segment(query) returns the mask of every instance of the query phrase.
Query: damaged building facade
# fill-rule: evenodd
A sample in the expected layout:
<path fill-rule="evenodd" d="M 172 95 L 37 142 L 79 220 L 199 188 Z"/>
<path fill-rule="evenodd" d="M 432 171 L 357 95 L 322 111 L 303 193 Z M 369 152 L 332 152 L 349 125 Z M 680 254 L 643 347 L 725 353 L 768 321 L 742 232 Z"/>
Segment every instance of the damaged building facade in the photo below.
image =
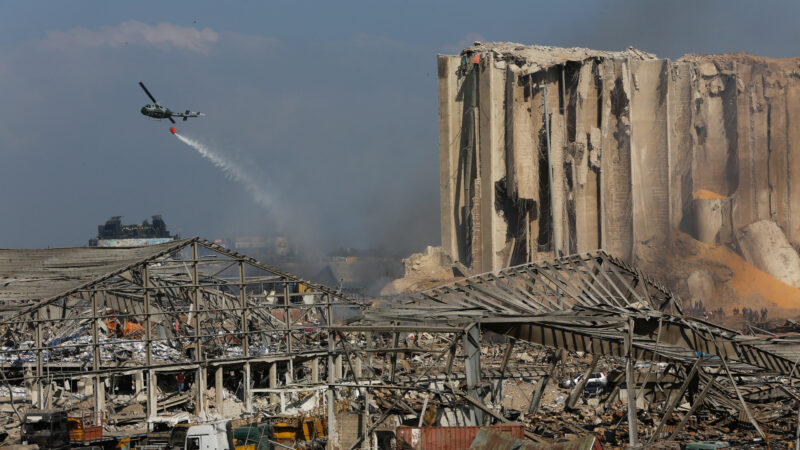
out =
<path fill-rule="evenodd" d="M 800 177 L 800 59 L 771 59 L 742 54 L 718 55 L 687 55 L 674 61 L 633 49 L 617 52 L 498 43 L 476 44 L 456 56 L 438 56 L 442 243 L 444 251 L 478 272 L 560 255 L 579 253 L 599 248 L 657 273 L 676 230 L 688 233 L 698 240 L 712 245 L 737 244 L 737 234 L 743 227 L 766 220 L 772 222 L 784 236 L 782 247 L 800 245 L 800 184 L 792 182 Z"/>

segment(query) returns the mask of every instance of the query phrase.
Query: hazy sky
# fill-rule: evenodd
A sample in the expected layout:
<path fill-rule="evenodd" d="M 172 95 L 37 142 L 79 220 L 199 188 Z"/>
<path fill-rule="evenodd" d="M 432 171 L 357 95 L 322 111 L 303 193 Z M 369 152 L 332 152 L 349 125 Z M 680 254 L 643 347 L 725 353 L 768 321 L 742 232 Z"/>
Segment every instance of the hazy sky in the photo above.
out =
<path fill-rule="evenodd" d="M 436 53 L 456 53 L 475 39 L 618 50 L 631 46 L 674 59 L 685 53 L 747 52 L 774 57 L 800 56 L 800 6 L 795 2 L 606 1 L 556 2 L 399 1 L 395 2 L 209 1 L 110 2 L 106 1 L 3 2 L 0 6 L 0 247 L 83 246 L 109 216 L 122 215 L 127 224 L 161 213 L 172 231 L 209 238 L 282 233 L 324 249 L 342 246 L 382 246 L 405 254 L 440 242 Z M 177 125 L 179 132 L 199 141 L 246 172 L 273 205 L 266 209 L 244 186 L 169 134 L 169 122 L 149 121 L 138 111 L 148 100 L 136 83 L 142 79 L 161 103 L 175 110 L 192 109 L 206 112 L 208 116 Z"/>

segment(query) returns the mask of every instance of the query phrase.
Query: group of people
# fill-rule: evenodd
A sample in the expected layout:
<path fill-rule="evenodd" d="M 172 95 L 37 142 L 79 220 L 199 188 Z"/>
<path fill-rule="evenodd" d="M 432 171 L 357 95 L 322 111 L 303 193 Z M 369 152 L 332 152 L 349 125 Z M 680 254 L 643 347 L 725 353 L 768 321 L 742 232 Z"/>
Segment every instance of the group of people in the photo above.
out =
<path fill-rule="evenodd" d="M 767 317 L 768 311 L 767 307 L 763 307 L 759 310 L 750 309 L 745 307 L 741 309 L 741 314 L 744 319 L 749 322 L 765 322 Z M 738 315 L 740 312 L 738 308 L 734 308 L 733 311 L 734 315 Z"/>
<path fill-rule="evenodd" d="M 686 313 L 691 316 L 704 318 L 706 320 L 717 320 L 721 319 L 725 315 L 721 306 L 715 310 L 707 310 L 705 306 L 702 301 L 695 301 L 692 305 L 688 307 Z"/>
<path fill-rule="evenodd" d="M 714 310 L 707 310 L 702 301 L 697 301 L 687 308 L 686 313 L 691 316 L 704 318 L 706 320 L 719 320 L 725 316 L 724 309 L 720 307 Z M 745 307 L 743 308 L 736 307 L 732 309 L 733 316 L 736 317 L 741 316 L 749 323 L 765 322 L 768 314 L 768 310 L 765 306 L 758 310 Z"/>

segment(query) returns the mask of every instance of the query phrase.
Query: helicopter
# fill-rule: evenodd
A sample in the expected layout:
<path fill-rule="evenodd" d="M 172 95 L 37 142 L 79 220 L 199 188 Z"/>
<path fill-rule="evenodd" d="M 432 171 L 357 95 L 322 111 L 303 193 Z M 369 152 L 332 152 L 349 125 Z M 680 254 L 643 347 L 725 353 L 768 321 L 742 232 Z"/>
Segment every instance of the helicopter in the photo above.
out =
<path fill-rule="evenodd" d="M 187 109 L 184 113 L 174 112 L 168 108 L 161 106 L 141 81 L 138 83 L 147 95 L 153 102 L 153 104 L 149 104 L 142 107 L 140 113 L 151 118 L 160 120 L 163 119 L 167 119 L 174 124 L 176 123 L 173 117 L 181 117 L 185 121 L 192 117 L 196 117 L 205 116 L 205 114 L 200 112 L 193 112 Z"/>

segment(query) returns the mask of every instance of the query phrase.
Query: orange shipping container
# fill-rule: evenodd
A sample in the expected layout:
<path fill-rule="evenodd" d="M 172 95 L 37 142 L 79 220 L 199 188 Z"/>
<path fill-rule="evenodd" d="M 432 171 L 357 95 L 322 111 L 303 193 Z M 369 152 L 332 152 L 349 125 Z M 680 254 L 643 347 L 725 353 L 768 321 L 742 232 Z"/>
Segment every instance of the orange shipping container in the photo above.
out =
<path fill-rule="evenodd" d="M 103 426 L 105 422 L 103 417 L 103 413 L 85 413 L 77 417 L 68 417 L 70 440 L 73 442 L 86 442 L 90 441 L 101 440 L 103 436 Z"/>
<path fill-rule="evenodd" d="M 398 426 L 396 430 L 398 449 L 403 445 L 420 450 L 461 450 L 469 448 L 481 428 L 477 426 L 443 427 L 420 427 Z M 514 438 L 524 439 L 524 427 L 520 424 L 512 425 L 495 425 L 488 427 Z"/>

